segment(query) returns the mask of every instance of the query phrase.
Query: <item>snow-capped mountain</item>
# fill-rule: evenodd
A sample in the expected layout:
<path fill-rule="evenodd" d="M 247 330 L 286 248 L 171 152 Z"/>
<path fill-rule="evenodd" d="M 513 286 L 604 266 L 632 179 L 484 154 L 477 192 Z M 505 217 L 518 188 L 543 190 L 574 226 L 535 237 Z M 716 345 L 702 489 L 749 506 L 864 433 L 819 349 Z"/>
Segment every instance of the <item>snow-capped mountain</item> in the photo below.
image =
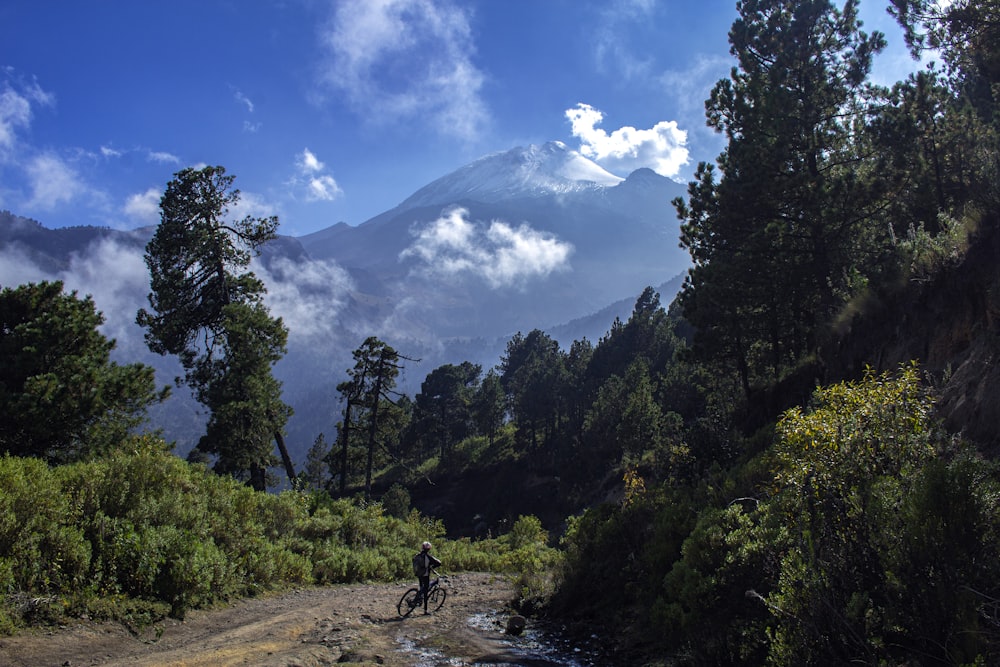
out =
<path fill-rule="evenodd" d="M 423 187 L 399 205 L 396 210 L 403 210 L 468 200 L 491 203 L 512 199 L 578 192 L 617 185 L 625 179 L 610 173 L 561 142 L 550 142 L 545 144 L 517 148 L 483 157 Z"/>

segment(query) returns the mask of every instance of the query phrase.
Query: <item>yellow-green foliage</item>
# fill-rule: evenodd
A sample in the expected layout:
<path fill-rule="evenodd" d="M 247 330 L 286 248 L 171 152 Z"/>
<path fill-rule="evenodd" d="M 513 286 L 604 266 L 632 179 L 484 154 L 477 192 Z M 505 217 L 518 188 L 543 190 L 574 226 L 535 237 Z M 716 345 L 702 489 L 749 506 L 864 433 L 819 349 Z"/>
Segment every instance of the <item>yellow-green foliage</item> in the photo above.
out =
<path fill-rule="evenodd" d="M 817 475 L 843 477 L 838 483 L 851 483 L 858 472 L 866 475 L 895 474 L 920 465 L 934 455 L 934 447 L 929 438 L 928 424 L 933 402 L 920 385 L 916 367 L 911 365 L 894 377 L 887 374 L 877 375 L 869 371 L 862 382 L 843 383 L 817 390 L 813 398 L 814 407 L 807 412 L 794 408 L 785 413 L 777 426 L 779 469 L 776 481 L 783 486 L 801 487 L 808 480 L 815 484 Z"/>
<path fill-rule="evenodd" d="M 443 524 L 412 511 L 402 519 L 385 513 L 381 504 L 292 491 L 275 494 L 259 493 L 232 479 L 209 472 L 204 466 L 190 464 L 169 453 L 161 440 L 143 436 L 105 458 L 53 468 L 36 459 L 0 457 L 0 589 L 10 594 L 0 609 L 0 631 L 8 630 L 27 615 L 16 602 L 25 596 L 55 601 L 45 609 L 109 616 L 109 606 L 118 609 L 123 620 L 146 623 L 165 610 L 181 618 L 188 609 L 285 585 L 390 580 L 412 577 L 410 559 L 425 538 L 434 541 L 449 570 L 536 568 L 546 548 L 540 524 L 524 518 L 515 525 L 516 537 L 485 542 L 447 542 Z"/>
<path fill-rule="evenodd" d="M 816 392 L 812 411 L 789 410 L 778 424 L 776 487 L 772 499 L 761 505 L 760 526 L 771 533 L 766 546 L 778 568 L 769 594 L 759 599 L 772 614 L 768 637 L 771 664 L 813 664 L 836 655 L 842 663 L 902 664 L 915 655 L 942 663 L 961 664 L 989 654 L 995 661 L 1000 638 L 990 618 L 982 614 L 986 601 L 996 599 L 998 568 L 996 469 L 960 449 L 935 430 L 930 401 L 913 365 L 894 375 L 868 373 L 862 382 L 839 384 Z"/>

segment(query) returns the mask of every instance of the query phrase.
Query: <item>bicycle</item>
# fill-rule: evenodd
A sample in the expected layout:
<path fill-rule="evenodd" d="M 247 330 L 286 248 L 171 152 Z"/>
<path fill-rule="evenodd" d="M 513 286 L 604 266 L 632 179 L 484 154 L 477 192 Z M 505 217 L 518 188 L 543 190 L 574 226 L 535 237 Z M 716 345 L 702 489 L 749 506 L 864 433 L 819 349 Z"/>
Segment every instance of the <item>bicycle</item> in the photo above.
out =
<path fill-rule="evenodd" d="M 429 582 L 427 594 L 427 607 L 428 613 L 439 610 L 443 605 L 447 596 L 447 591 L 444 587 L 440 585 L 441 579 L 439 576 Z M 397 605 L 397 610 L 400 616 L 405 617 L 410 615 L 415 609 L 423 604 L 419 588 L 415 587 L 407 590 L 400 599 Z"/>

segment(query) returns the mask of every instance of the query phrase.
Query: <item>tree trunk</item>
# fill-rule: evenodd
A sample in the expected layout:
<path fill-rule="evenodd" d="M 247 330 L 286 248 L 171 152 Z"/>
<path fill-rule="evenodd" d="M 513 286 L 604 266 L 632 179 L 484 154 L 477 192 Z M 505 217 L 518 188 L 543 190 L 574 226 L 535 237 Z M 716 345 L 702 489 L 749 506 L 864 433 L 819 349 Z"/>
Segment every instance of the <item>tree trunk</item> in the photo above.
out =
<path fill-rule="evenodd" d="M 296 479 L 296 475 L 293 463 L 288 451 L 282 433 L 277 429 L 274 434 L 275 441 L 281 457 L 290 483 L 294 487 Z"/>
<path fill-rule="evenodd" d="M 348 468 L 348 451 L 350 424 L 351 424 L 350 417 L 352 400 L 349 395 L 347 399 L 341 431 L 341 459 L 340 482 L 340 496 L 346 495 L 346 483 Z"/>
<path fill-rule="evenodd" d="M 365 491 L 366 497 L 371 497 L 371 483 L 373 468 L 373 462 L 377 430 L 377 422 L 378 408 L 380 400 L 381 386 L 381 377 L 380 375 L 375 384 L 373 403 L 370 414 L 368 445 L 366 469 Z"/>

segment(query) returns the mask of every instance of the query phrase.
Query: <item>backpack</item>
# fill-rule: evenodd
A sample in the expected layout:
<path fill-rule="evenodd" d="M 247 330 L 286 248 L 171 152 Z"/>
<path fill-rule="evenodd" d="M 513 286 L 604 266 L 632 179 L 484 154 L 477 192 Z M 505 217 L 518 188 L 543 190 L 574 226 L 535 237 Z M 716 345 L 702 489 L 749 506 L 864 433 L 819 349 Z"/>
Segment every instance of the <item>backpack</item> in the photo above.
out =
<path fill-rule="evenodd" d="M 426 560 L 422 552 L 415 555 L 412 560 L 412 564 L 414 575 L 419 577 L 426 574 Z"/>

